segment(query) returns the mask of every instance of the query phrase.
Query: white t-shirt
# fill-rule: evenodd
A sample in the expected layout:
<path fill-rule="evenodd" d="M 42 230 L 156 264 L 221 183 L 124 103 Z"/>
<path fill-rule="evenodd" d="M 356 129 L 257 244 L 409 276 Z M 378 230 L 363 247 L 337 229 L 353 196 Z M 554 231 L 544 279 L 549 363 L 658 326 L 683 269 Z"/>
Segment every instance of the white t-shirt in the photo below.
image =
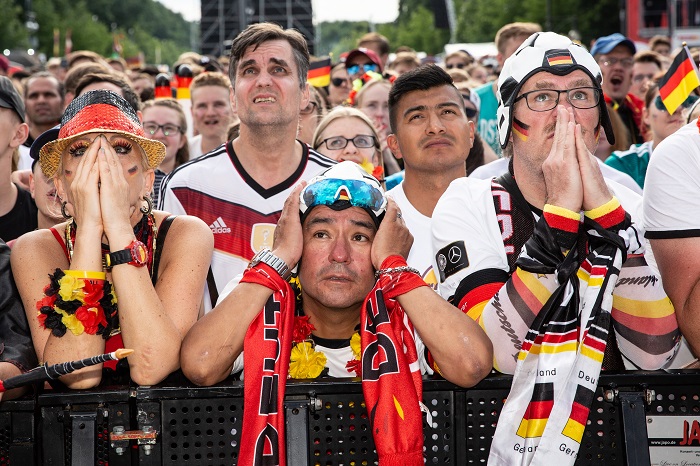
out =
<path fill-rule="evenodd" d="M 644 194 L 644 210 L 646 237 L 654 239 L 693 237 L 700 236 L 700 135 L 695 120 L 668 137 L 657 146 L 648 166 Z"/>
<path fill-rule="evenodd" d="M 407 259 L 407 264 L 419 270 L 421 276 L 436 292 L 438 288 L 438 278 L 435 271 L 435 265 L 434 257 L 431 246 L 431 221 L 430 217 L 425 216 L 416 209 L 414 207 L 407 198 L 403 188 L 403 182 L 387 192 L 387 196 L 393 198 L 397 204 L 401 212 L 407 227 L 413 236 L 414 241 Z"/>

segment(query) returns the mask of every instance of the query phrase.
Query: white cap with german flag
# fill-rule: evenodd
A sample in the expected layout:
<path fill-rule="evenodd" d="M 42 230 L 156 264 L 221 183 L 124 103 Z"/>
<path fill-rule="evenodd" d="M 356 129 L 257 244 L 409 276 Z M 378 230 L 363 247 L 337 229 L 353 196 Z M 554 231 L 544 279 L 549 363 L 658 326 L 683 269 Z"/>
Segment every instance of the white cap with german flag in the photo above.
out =
<path fill-rule="evenodd" d="M 498 95 L 499 105 L 497 113 L 499 140 L 502 149 L 506 146 L 512 129 L 513 119 L 513 105 L 524 83 L 536 73 L 545 72 L 560 76 L 566 75 L 576 70 L 581 70 L 591 77 L 593 85 L 602 91 L 602 75 L 599 65 L 591 54 L 582 46 L 573 42 L 570 38 L 551 32 L 537 32 L 526 39 L 511 57 L 506 60 L 498 80 Z M 614 144 L 614 136 L 605 101 L 601 96 L 599 103 L 600 121 L 610 144 Z"/>

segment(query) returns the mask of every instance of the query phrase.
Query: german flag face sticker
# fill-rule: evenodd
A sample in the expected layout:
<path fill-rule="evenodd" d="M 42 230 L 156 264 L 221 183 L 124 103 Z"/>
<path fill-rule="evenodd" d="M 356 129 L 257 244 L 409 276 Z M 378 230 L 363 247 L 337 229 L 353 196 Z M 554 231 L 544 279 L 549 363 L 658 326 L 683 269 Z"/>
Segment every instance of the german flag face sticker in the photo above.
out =
<path fill-rule="evenodd" d="M 544 59 L 546 62 L 545 64 L 551 67 L 553 66 L 566 65 L 573 65 L 574 63 L 571 53 L 567 50 L 553 50 L 547 52 Z"/>
<path fill-rule="evenodd" d="M 513 118 L 513 123 L 512 127 L 513 133 L 519 137 L 523 141 L 527 141 L 529 133 L 529 126 L 516 118 Z"/>

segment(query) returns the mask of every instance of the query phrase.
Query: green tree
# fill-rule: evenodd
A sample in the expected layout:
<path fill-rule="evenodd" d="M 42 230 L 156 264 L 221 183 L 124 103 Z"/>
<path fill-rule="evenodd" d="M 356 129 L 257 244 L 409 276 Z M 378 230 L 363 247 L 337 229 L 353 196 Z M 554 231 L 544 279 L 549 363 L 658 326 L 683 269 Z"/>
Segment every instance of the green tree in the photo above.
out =
<path fill-rule="evenodd" d="M 12 0 L 0 0 L 0 9 L 3 13 L 3 19 L 0 23 L 0 50 L 7 48 L 10 49 L 21 47 L 25 47 L 29 45 L 27 31 L 23 19 L 23 9 Z"/>

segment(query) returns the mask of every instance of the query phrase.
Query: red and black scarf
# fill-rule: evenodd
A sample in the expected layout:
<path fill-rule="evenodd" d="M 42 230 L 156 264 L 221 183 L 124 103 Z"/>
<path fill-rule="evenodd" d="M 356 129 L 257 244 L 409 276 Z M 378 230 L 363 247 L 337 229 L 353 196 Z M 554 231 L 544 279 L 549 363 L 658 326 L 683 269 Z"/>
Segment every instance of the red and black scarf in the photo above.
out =
<path fill-rule="evenodd" d="M 424 464 L 421 408 L 422 384 L 412 325 L 396 298 L 400 295 L 426 284 L 417 274 L 406 272 L 381 275 L 375 286 L 366 298 L 361 311 L 361 325 L 363 390 L 380 466 L 420 466 Z M 272 289 L 274 293 L 248 328 L 244 344 L 244 365 L 246 373 L 244 381 L 245 406 L 238 465 L 267 465 L 284 466 L 286 462 L 286 450 L 283 406 L 292 340 L 295 300 L 291 286 L 267 265 L 260 264 L 244 273 L 241 283 L 256 283 Z M 391 256 L 382 263 L 382 268 L 402 267 L 407 264 L 401 256 Z"/>

